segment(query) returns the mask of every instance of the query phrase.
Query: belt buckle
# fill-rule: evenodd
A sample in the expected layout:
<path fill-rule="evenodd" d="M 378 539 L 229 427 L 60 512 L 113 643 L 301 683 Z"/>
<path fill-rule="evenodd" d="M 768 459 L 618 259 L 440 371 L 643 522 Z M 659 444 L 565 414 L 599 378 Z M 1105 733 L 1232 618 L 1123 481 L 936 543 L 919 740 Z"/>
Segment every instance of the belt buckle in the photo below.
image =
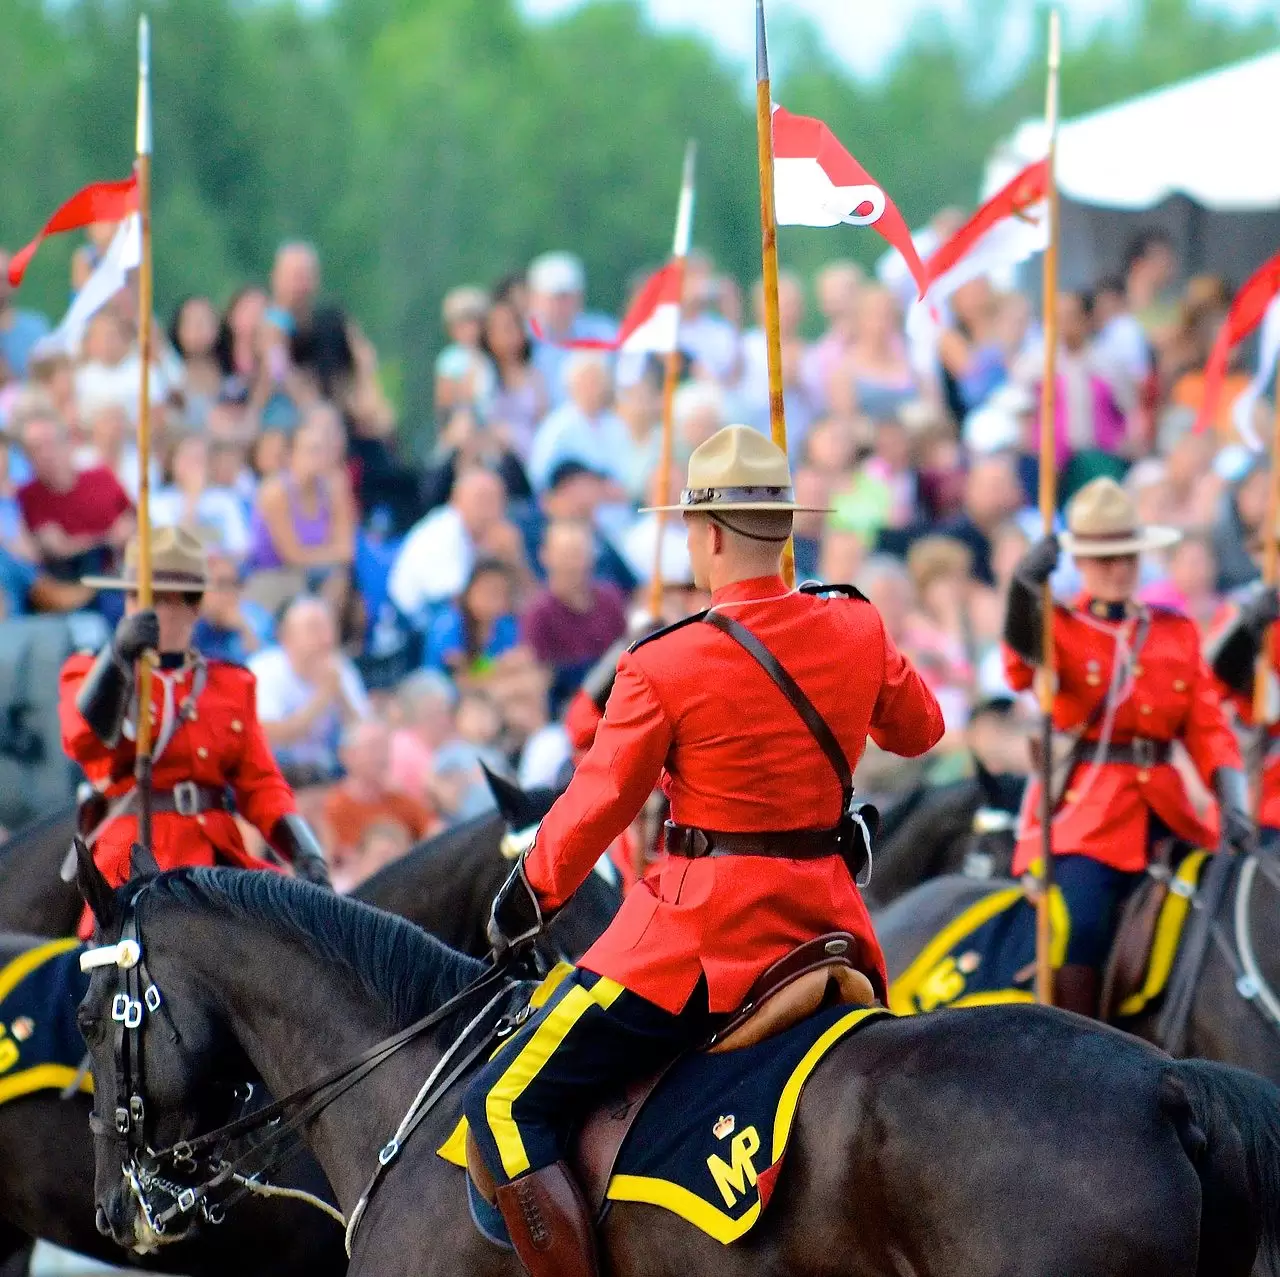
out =
<path fill-rule="evenodd" d="M 172 791 L 176 814 L 192 818 L 200 813 L 200 793 L 198 785 L 192 781 L 183 781 L 176 784 Z"/>
<path fill-rule="evenodd" d="M 1133 753 L 1135 764 L 1142 769 L 1149 770 L 1155 766 L 1156 750 L 1156 743 L 1148 738 L 1135 737 L 1132 742 Z"/>

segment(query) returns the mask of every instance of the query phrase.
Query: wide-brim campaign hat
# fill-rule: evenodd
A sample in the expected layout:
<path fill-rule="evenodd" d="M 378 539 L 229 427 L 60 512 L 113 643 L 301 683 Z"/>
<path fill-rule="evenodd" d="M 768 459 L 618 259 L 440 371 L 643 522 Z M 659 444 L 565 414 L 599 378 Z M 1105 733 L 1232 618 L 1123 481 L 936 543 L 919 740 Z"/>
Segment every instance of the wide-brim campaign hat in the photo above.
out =
<path fill-rule="evenodd" d="M 766 436 L 748 426 L 734 425 L 720 430 L 693 452 L 689 461 L 687 483 L 678 504 L 645 508 L 641 513 L 673 511 L 712 514 L 737 511 L 828 513 L 831 507 L 806 506 L 796 503 L 787 455 Z"/>
<path fill-rule="evenodd" d="M 206 552 L 203 543 L 196 535 L 180 527 L 153 528 L 151 542 L 151 585 L 154 593 L 200 593 L 208 587 Z M 140 552 L 139 540 L 136 533 L 126 547 L 123 571 L 119 577 L 89 576 L 82 578 L 82 584 L 98 590 L 137 590 Z"/>
<path fill-rule="evenodd" d="M 1104 476 L 1089 482 L 1073 497 L 1068 510 L 1068 532 L 1061 537 L 1062 549 L 1076 558 L 1116 557 L 1139 554 L 1169 547 L 1178 542 L 1183 535 L 1177 529 L 1155 525 L 1143 526 L 1138 522 L 1136 503 L 1131 495 L 1114 479 Z"/>

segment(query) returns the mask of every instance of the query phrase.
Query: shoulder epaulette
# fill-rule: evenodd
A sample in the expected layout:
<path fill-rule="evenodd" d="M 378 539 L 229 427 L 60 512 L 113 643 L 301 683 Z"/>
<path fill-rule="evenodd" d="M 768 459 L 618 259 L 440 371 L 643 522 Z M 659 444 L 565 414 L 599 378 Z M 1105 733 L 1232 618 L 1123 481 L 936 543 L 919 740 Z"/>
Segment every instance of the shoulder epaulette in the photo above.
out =
<path fill-rule="evenodd" d="M 665 636 L 690 624 L 702 621 L 710 609 L 705 609 L 661 628 L 637 640 L 627 649 L 629 653 L 633 653 L 643 646 L 655 640 Z"/>
<path fill-rule="evenodd" d="M 870 602 L 866 595 L 855 586 L 847 584 L 825 584 L 810 580 L 799 587 L 799 592 L 811 596 L 819 596 L 833 594 L 866 602 Z"/>

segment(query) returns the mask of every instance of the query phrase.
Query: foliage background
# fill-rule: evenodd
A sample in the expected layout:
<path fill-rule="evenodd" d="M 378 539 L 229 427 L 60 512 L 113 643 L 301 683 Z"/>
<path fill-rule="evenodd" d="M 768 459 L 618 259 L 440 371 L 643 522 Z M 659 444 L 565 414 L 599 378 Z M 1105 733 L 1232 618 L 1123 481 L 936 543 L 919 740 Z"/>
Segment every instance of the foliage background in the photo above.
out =
<path fill-rule="evenodd" d="M 746 68 L 727 63 L 698 38 L 650 29 L 636 0 L 597 0 L 553 23 L 527 21 L 513 0 L 334 0 L 315 8 L 281 0 L 148 0 L 153 23 L 157 296 L 163 314 L 186 293 L 209 292 L 220 305 L 239 283 L 265 278 L 276 243 L 293 235 L 315 241 L 324 259 L 325 289 L 360 319 L 398 375 L 409 420 L 424 420 L 443 291 L 461 281 L 492 282 L 547 247 L 572 247 L 587 261 L 593 303 L 616 310 L 631 276 L 667 252 L 683 141 L 696 135 L 701 145 L 697 240 L 745 284 L 759 269 L 753 104 Z M 1001 45 L 1017 0 L 974 0 L 962 25 L 931 18 L 917 23 L 883 75 L 862 79 L 830 58 L 817 31 L 780 13 L 774 24 L 775 95 L 796 111 L 824 116 L 916 225 L 946 203 L 971 204 L 990 148 L 1043 103 L 1043 48 L 1010 65 Z M 84 182 L 127 173 L 133 142 L 136 0 L 6 0 L 0 55 L 0 243 L 23 243 L 56 204 Z M 1191 0 L 1137 0 L 1116 18 L 1069 42 L 1063 70 L 1063 110 L 1070 116 L 1278 45 L 1280 17 L 1234 18 Z M 783 263 L 806 273 L 834 255 L 873 259 L 883 246 L 874 236 L 784 229 Z M 22 300 L 57 317 L 65 306 L 69 243 L 44 251 Z M 1241 128 L 1268 128 L 1242 105 Z"/>

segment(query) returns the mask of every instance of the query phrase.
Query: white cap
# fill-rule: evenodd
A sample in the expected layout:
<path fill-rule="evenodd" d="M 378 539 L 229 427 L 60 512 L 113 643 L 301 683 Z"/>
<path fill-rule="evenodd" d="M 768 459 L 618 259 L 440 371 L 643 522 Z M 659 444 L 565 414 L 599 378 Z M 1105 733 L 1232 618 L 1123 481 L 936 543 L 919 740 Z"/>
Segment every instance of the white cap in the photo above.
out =
<path fill-rule="evenodd" d="M 975 455 L 986 455 L 1018 447 L 1021 437 L 1021 429 L 1016 415 L 1005 409 L 989 403 L 970 412 L 965 419 L 963 429 L 963 440 L 966 448 Z"/>
<path fill-rule="evenodd" d="M 536 258 L 529 267 L 527 280 L 530 291 L 537 294 L 552 295 L 571 293 L 584 293 L 586 283 L 584 265 L 577 256 L 567 252 L 550 252 Z"/>

